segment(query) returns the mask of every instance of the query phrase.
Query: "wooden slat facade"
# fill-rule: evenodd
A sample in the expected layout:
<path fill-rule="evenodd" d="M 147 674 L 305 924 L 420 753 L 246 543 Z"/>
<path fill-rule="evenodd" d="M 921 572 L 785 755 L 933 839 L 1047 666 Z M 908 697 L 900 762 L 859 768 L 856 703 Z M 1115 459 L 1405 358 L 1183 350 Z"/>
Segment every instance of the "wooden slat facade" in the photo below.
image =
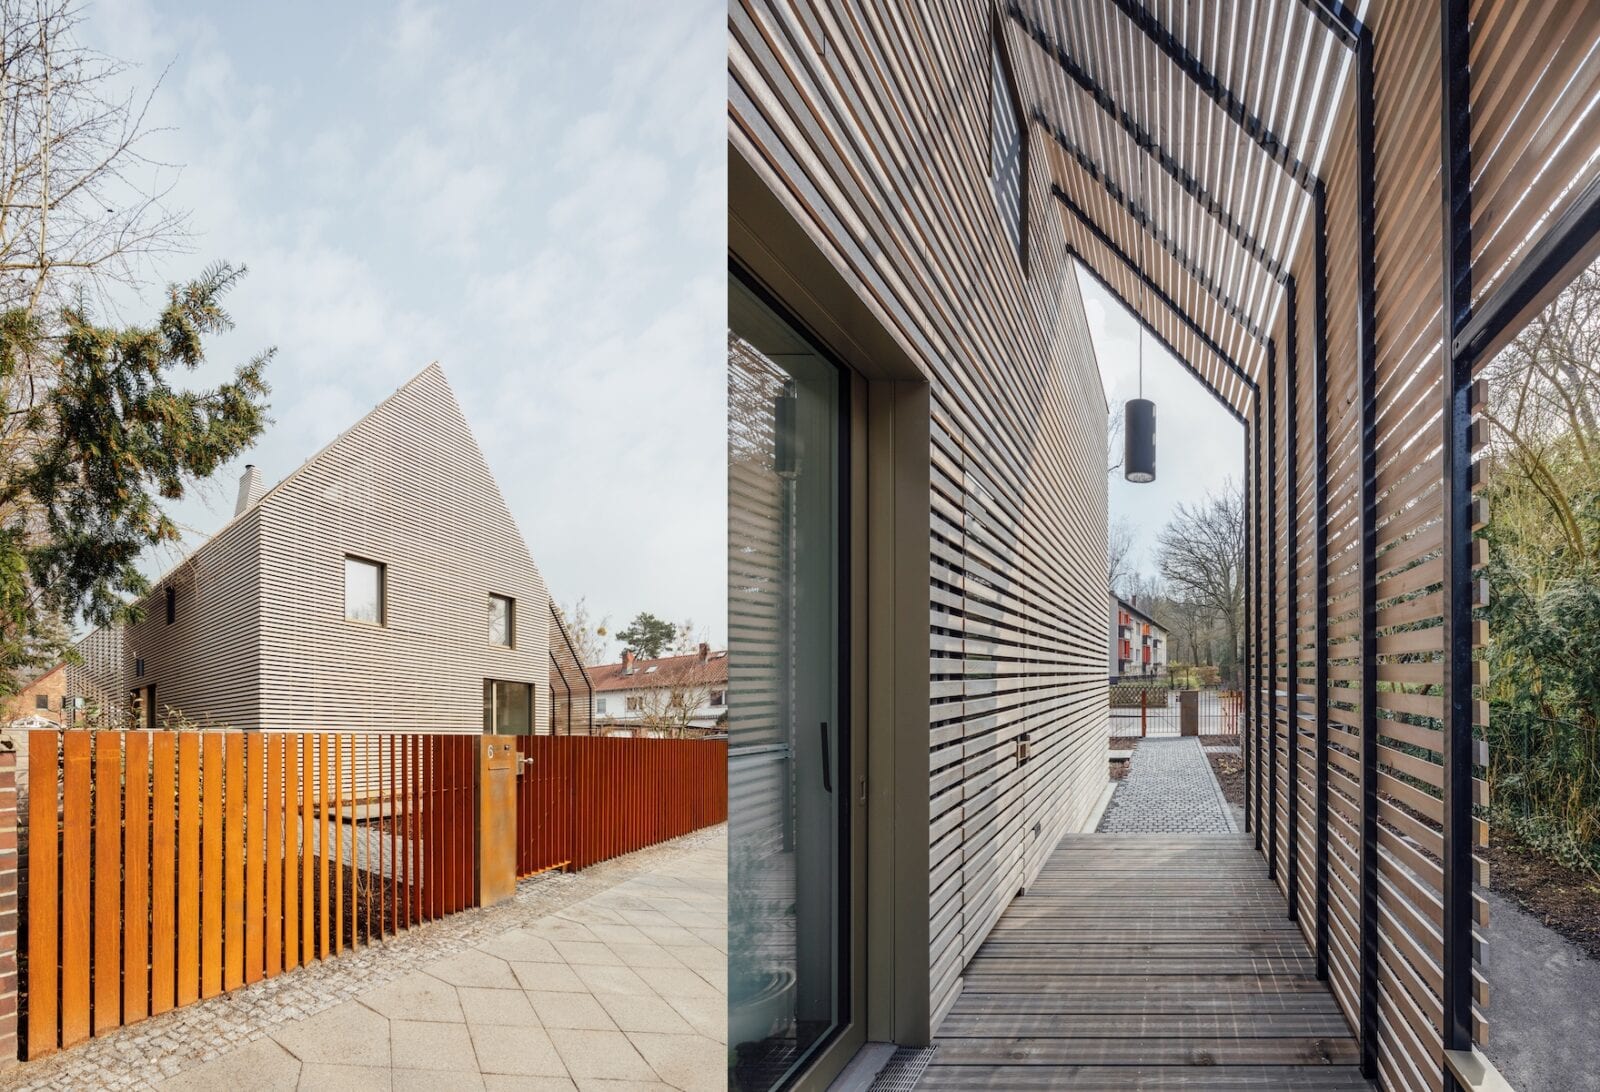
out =
<path fill-rule="evenodd" d="M 195 725 L 220 728 L 298 730 L 481 731 L 484 679 L 532 684 L 534 725 L 545 731 L 552 722 L 551 616 L 546 587 L 440 367 L 431 364 L 313 456 L 161 578 L 142 604 L 143 620 L 90 634 L 81 644 L 85 662 L 69 671 L 69 687 L 108 710 L 126 708 L 131 690 L 153 686 L 158 721 L 172 713 Z M 353 622 L 345 618 L 345 556 L 385 564 L 384 625 Z M 488 598 L 491 593 L 515 598 L 514 648 L 488 643 Z M 563 709 L 564 721 L 586 724 L 587 703 L 582 695 Z M 169 586 L 175 592 L 173 621 L 168 624 L 164 599 Z M 583 673 L 566 664 L 574 689 Z"/>
<path fill-rule="evenodd" d="M 1062 832 L 1082 827 L 1106 785 L 1105 401 L 1061 221 L 1036 169 L 1025 188 L 1027 235 L 1021 254 L 1004 234 L 989 180 L 989 13 L 981 7 L 945 8 L 931 21 L 897 4 L 854 7 L 737 0 L 730 7 L 730 148 L 799 209 L 806 229 L 929 384 L 927 630 L 907 637 L 926 649 L 928 853 L 925 898 L 927 949 L 920 973 L 927 995 L 923 1035 L 959 996 L 964 968 L 1017 892 L 1031 882 Z M 735 574 L 730 599 L 732 719 L 742 741 L 760 710 L 741 691 L 739 641 L 746 618 L 759 629 L 763 604 L 740 590 L 758 585 Z M 735 458 L 732 509 L 760 520 L 760 474 L 741 475 Z M 924 94 L 923 72 L 942 72 L 938 94 Z M 734 813 L 771 801 L 770 795 L 733 800 Z M 755 385 L 759 377 L 735 370 L 735 381 Z"/>
<path fill-rule="evenodd" d="M 973 511 L 1005 513 L 1019 498 L 1054 508 L 1063 548 L 1027 559 L 999 585 L 1023 610 L 1071 602 L 1095 552 L 1082 545 L 1099 513 L 1088 475 L 1035 473 L 1037 447 L 1011 443 L 1020 394 L 1055 365 L 1079 369 L 1063 252 L 1115 294 L 1243 424 L 1247 479 L 1248 768 L 1250 836 L 1359 1042 L 1364 1070 L 1388 1088 L 1440 1088 L 1447 1051 L 1486 1041 L 1481 939 L 1452 921 L 1485 922 L 1469 850 L 1485 842 L 1482 729 L 1487 717 L 1471 658 L 1486 637 L 1473 618 L 1476 441 L 1468 384 L 1491 354 L 1600 251 L 1600 4 L 1496 0 L 1347 5 L 1293 0 L 1186 5 L 1178 0 L 998 0 L 994 5 L 926 4 L 912 12 L 875 0 L 735 0 L 730 6 L 730 148 L 753 167 L 849 285 L 864 319 L 881 325 L 934 384 L 934 756 L 930 875 L 934 1025 L 1007 898 L 986 844 L 1004 845 L 1009 811 L 983 743 L 994 713 L 966 699 L 969 674 L 1027 678 L 1041 667 L 1030 654 L 1014 674 L 968 665 L 967 590 L 942 576 L 983 560 L 959 528 Z M 1027 118 L 1026 272 L 1021 274 L 987 182 L 988 60 L 998 35 Z M 1081 692 L 1063 678 L 1062 725 Z M 1071 411 L 1060 419 L 1063 436 L 1091 427 Z M 1072 647 L 1065 630 L 1044 663 Z"/>

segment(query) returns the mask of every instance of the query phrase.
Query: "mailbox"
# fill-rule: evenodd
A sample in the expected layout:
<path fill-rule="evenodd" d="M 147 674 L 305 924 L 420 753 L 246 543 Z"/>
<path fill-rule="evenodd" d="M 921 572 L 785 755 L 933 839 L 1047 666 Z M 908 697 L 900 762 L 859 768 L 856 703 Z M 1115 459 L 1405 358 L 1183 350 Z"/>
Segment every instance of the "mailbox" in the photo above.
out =
<path fill-rule="evenodd" d="M 480 739 L 478 770 L 478 828 L 476 869 L 478 905 L 487 906 L 509 898 L 516 892 L 516 831 L 518 755 L 514 737 L 488 735 Z"/>

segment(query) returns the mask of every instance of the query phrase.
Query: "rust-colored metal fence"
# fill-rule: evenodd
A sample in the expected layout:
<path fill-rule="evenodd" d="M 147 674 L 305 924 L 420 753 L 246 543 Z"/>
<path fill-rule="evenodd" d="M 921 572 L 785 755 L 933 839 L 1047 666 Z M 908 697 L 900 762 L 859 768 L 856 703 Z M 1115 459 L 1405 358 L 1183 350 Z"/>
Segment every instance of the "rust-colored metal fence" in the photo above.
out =
<path fill-rule="evenodd" d="M 275 975 L 476 904 L 477 737 L 469 734 L 393 734 L 46 730 L 30 733 L 22 959 L 22 1057 L 36 1058 L 123 1025 Z M 522 736 L 517 823 L 519 875 L 557 867 L 580 868 L 726 818 L 726 744 L 721 742 Z"/>
<path fill-rule="evenodd" d="M 558 867 L 579 869 L 727 819 L 727 745 L 725 741 L 646 739 L 620 737 L 524 736 L 517 741 L 523 764 L 518 790 L 518 871 L 521 876 Z"/>

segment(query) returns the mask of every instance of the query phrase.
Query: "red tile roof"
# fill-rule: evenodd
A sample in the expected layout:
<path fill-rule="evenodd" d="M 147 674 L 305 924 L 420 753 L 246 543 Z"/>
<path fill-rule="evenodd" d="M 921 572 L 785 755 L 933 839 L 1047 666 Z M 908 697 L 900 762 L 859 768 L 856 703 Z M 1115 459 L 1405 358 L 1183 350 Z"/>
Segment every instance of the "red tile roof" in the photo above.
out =
<path fill-rule="evenodd" d="M 635 659 L 632 674 L 624 674 L 624 665 L 619 661 L 587 668 L 595 692 L 648 688 L 660 686 L 681 685 L 688 682 L 715 687 L 726 686 L 728 678 L 727 652 L 711 652 L 705 662 L 695 653 L 651 659 Z"/>

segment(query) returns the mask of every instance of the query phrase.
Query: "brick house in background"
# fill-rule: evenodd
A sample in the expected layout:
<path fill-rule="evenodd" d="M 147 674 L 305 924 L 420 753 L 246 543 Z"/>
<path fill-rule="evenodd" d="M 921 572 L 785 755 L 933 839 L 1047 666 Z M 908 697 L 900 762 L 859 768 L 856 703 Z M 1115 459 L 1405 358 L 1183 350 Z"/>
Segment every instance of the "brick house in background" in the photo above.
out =
<path fill-rule="evenodd" d="M 59 725 L 66 725 L 71 719 L 66 704 L 67 665 L 60 664 L 35 679 L 6 702 L 4 715 L 0 727 L 35 718 L 51 721 Z"/>
<path fill-rule="evenodd" d="M 677 734 L 683 730 L 710 731 L 725 727 L 727 711 L 728 666 L 726 651 L 713 651 L 703 642 L 694 653 L 642 660 L 626 649 L 618 662 L 589 667 L 594 689 L 594 713 L 597 730 L 611 733 Z"/>
<path fill-rule="evenodd" d="M 255 467 L 245 468 L 233 519 L 154 584 L 136 624 L 98 629 L 79 642 L 80 662 L 66 667 L 66 693 L 90 707 L 154 727 L 172 721 L 252 729 L 530 732 L 588 730 L 588 681 L 550 605 L 546 587 L 440 367 L 431 364 L 273 488 L 265 491 Z"/>

